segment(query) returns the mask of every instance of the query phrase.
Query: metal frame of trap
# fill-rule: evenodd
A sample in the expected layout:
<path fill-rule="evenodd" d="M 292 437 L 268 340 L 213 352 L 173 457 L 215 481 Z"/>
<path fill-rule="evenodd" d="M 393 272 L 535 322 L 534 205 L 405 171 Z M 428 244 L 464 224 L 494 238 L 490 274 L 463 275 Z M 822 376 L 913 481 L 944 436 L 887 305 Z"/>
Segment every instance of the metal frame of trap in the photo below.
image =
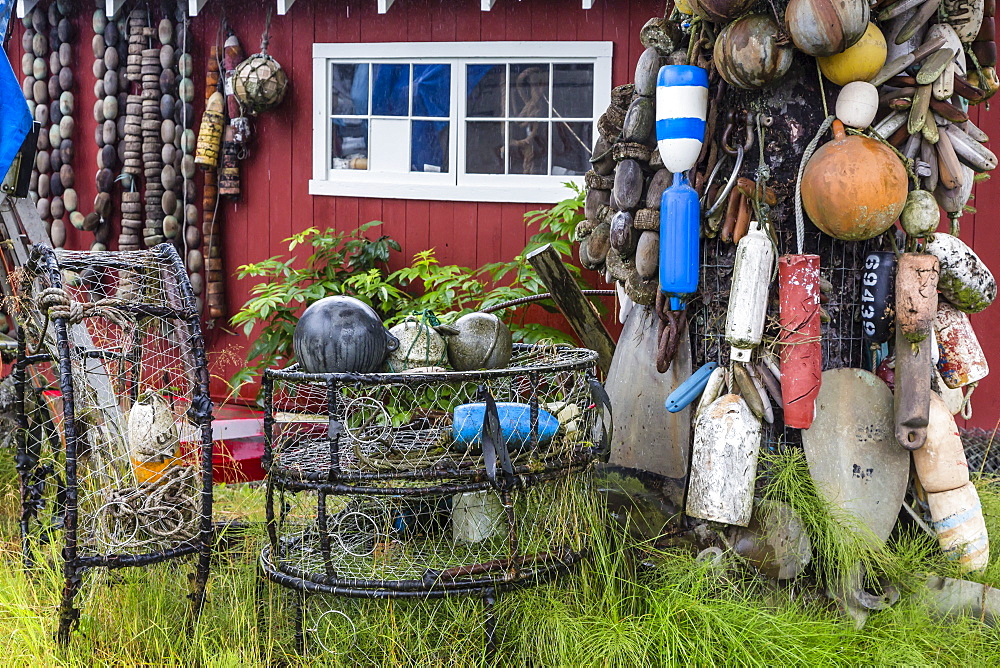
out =
<path fill-rule="evenodd" d="M 70 341 L 70 321 L 64 317 L 50 318 L 59 359 L 47 353 L 27 354 L 24 327 L 18 327 L 18 352 L 14 370 L 18 427 L 17 442 L 17 467 L 21 481 L 21 527 L 25 567 L 29 569 L 34 565 L 31 547 L 32 522 L 37 516 L 46 485 L 56 485 L 58 507 L 49 511 L 62 513 L 63 548 L 61 552 L 64 586 L 59 610 L 58 641 L 64 645 L 80 613 L 73 605 L 85 571 L 94 568 L 114 569 L 132 566 L 144 566 L 191 554 L 198 554 L 192 591 L 189 595 L 195 614 L 201 613 L 209 573 L 214 531 L 212 521 L 212 411 L 206 353 L 195 297 L 181 260 L 172 244 L 163 243 L 146 252 L 157 254 L 160 262 L 183 278 L 179 283 L 184 304 L 182 309 L 137 303 L 120 307 L 141 316 L 151 316 L 185 322 L 191 334 L 189 342 L 194 361 L 191 406 L 187 414 L 198 430 L 200 490 L 197 517 L 198 535 L 170 549 L 158 552 L 79 555 L 78 460 L 81 434 L 76 413 L 71 347 L 79 345 Z M 62 446 L 57 438 L 48 444 L 57 456 L 62 454 L 64 470 L 46 470 L 28 450 L 26 434 L 29 427 L 25 406 L 29 367 L 42 363 L 55 363 L 58 375 L 58 385 L 62 399 Z M 31 249 L 26 269 L 47 273 L 52 287 L 63 288 L 62 265 L 53 248 L 36 243 Z M 80 351 L 84 357 L 100 361 L 116 353 L 96 348 Z M 53 538 L 49 531 L 42 539 L 47 542 Z M 114 253 L 101 253 L 106 259 Z M 121 269 L 128 268 L 123 260 Z"/>
<path fill-rule="evenodd" d="M 501 593 L 550 581 L 567 572 L 588 555 L 585 550 L 566 549 L 526 555 L 514 553 L 510 558 L 456 566 L 445 570 L 425 570 L 422 577 L 410 579 L 377 579 L 338 576 L 330 561 L 333 547 L 327 529 L 330 518 L 326 497 L 359 495 L 415 499 L 494 489 L 500 495 L 509 542 L 517 544 L 512 495 L 544 483 L 567 478 L 607 455 L 612 425 L 604 419 L 604 408 L 610 416 L 610 401 L 592 371 L 598 356 L 593 350 L 572 349 L 583 356 L 578 361 L 470 372 L 426 372 L 391 374 L 310 374 L 297 371 L 297 365 L 282 370 L 266 369 L 263 380 L 266 488 L 266 525 L 269 541 L 260 554 L 258 591 L 259 623 L 263 624 L 264 585 L 268 580 L 296 593 L 294 616 L 296 648 L 300 654 L 305 652 L 305 602 L 309 595 L 323 594 L 359 599 L 436 599 L 458 596 L 480 597 L 484 605 L 483 633 L 486 652 L 493 655 L 497 649 L 495 604 Z M 458 470 L 440 467 L 388 472 L 345 470 L 340 460 L 342 429 L 335 418 L 342 388 L 389 384 L 414 386 L 428 382 L 477 384 L 477 400 L 487 403 L 483 422 L 483 466 Z M 532 447 L 538 447 L 539 375 L 548 371 L 584 371 L 603 431 L 600 442 L 539 466 L 512 466 L 501 431 L 496 406 L 486 383 L 525 374 L 531 378 L 530 416 Z M 275 382 L 321 384 L 325 390 L 329 440 L 328 466 L 313 471 L 283 468 L 275 459 Z M 313 572 L 294 567 L 274 558 L 280 544 L 275 493 L 314 492 L 317 496 L 316 517 L 325 572 Z M 535 347 L 515 343 L 515 354 Z"/>

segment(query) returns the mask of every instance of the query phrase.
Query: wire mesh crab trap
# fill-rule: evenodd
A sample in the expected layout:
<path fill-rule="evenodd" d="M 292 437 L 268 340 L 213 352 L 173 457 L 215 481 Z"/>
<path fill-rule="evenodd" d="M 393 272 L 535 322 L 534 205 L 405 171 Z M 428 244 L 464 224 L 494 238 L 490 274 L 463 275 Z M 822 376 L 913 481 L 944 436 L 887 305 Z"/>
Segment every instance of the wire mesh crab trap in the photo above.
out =
<path fill-rule="evenodd" d="M 79 613 L 73 604 L 88 569 L 141 566 L 188 554 L 198 554 L 192 601 L 199 610 L 207 581 L 212 540 L 212 406 L 208 391 L 209 377 L 195 298 L 181 260 L 171 245 L 163 244 L 143 252 L 71 252 L 34 245 L 27 265 L 19 270 L 15 309 L 19 325 L 19 347 L 15 371 L 18 469 L 21 480 L 23 554 L 27 567 L 45 556 L 45 545 L 59 546 L 65 583 L 59 615 L 59 639 L 65 642 Z"/>
<path fill-rule="evenodd" d="M 554 578 L 585 557 L 587 529 L 577 488 L 589 463 L 606 453 L 611 427 L 608 399 L 592 372 L 598 354 L 582 349 L 516 346 L 509 367 L 489 371 L 373 374 L 304 374 L 295 368 L 264 373 L 268 543 L 260 557 L 265 578 L 305 594 L 327 594 L 368 599 L 480 597 L 490 606 L 501 592 Z M 495 620 L 486 613 L 483 625 L 488 648 L 495 640 Z M 302 650 L 301 622 L 296 632 Z"/>

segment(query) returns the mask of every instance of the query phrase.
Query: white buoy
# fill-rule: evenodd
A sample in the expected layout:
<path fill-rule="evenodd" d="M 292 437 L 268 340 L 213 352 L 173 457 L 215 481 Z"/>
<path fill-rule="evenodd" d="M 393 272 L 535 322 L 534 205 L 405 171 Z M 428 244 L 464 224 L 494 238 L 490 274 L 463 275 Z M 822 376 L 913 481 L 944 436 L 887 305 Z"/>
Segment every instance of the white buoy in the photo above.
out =
<path fill-rule="evenodd" d="M 497 531 L 500 525 L 503 512 L 503 507 L 495 493 L 490 490 L 456 494 L 453 498 L 452 515 L 452 533 L 454 541 L 468 543 L 478 543 L 487 539 Z"/>
<path fill-rule="evenodd" d="M 696 423 L 692 450 L 691 469 L 685 513 L 693 517 L 746 527 L 751 518 L 753 494 L 761 436 L 761 423 L 740 396 L 733 394 L 726 394 L 715 401 L 700 415 Z"/>
<path fill-rule="evenodd" d="M 749 363 L 752 350 L 761 342 L 774 261 L 774 247 L 771 240 L 758 223 L 753 222 L 749 231 L 738 243 L 733 272 L 725 334 L 726 341 L 732 346 L 730 359 Z"/>
<path fill-rule="evenodd" d="M 879 97 L 877 88 L 866 81 L 856 81 L 846 84 L 838 95 L 835 108 L 836 116 L 844 125 L 860 129 L 867 128 L 875 118 L 878 109 Z"/>
<path fill-rule="evenodd" d="M 983 569 L 989 564 L 989 541 L 978 492 L 973 484 L 970 482 L 956 489 L 927 495 L 933 526 L 943 551 L 948 558 L 957 559 L 963 572 L 971 572 Z"/>
<path fill-rule="evenodd" d="M 957 425 L 945 401 L 933 391 L 930 396 L 930 410 L 925 445 L 912 453 L 918 479 L 925 490 L 929 493 L 945 492 L 964 486 L 969 480 L 968 464 Z"/>
<path fill-rule="evenodd" d="M 664 166 L 672 173 L 686 172 L 694 166 L 701 152 L 705 134 L 708 103 L 708 72 L 700 67 L 685 65 L 668 65 L 660 68 L 656 92 L 656 132 L 659 150 Z"/>

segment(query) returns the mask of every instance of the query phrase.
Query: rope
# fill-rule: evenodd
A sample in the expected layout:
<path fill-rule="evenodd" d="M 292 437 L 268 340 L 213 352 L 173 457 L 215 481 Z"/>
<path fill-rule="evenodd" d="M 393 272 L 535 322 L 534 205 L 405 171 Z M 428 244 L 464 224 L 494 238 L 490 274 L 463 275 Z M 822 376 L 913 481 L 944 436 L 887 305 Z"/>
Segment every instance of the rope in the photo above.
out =
<path fill-rule="evenodd" d="M 825 118 L 814 137 L 807 146 L 800 162 L 795 185 L 795 212 L 797 251 L 800 256 L 804 251 L 804 239 L 805 231 L 801 192 L 801 184 L 806 165 L 814 153 L 822 136 L 830 127 L 835 117 L 831 115 Z"/>
<path fill-rule="evenodd" d="M 974 382 L 969 385 L 968 389 L 963 398 L 960 411 L 961 417 L 967 420 L 972 418 L 972 406 L 971 401 L 973 393 L 978 386 L 978 382 Z"/>
<path fill-rule="evenodd" d="M 109 527 L 133 526 L 137 534 L 141 530 L 150 537 L 138 540 L 135 534 L 117 544 L 126 544 L 131 548 L 159 542 L 168 538 L 183 540 L 193 538 L 197 530 L 194 520 L 197 510 L 197 504 L 190 492 L 195 480 L 195 473 L 191 467 L 175 465 L 168 468 L 153 482 L 145 482 L 136 487 L 113 490 L 107 497 L 107 501 L 103 507 L 102 519 L 110 520 Z"/>
<path fill-rule="evenodd" d="M 269 42 L 269 34 L 272 16 L 273 6 L 269 5 L 264 30 L 262 34 L 262 39 L 260 49 L 261 54 L 267 55 L 267 49 Z"/>
<path fill-rule="evenodd" d="M 501 303 L 487 308 L 481 309 L 482 313 L 493 313 L 497 311 L 518 306 L 524 304 L 553 298 L 551 293 L 539 293 L 541 294 L 523 297 Z M 586 296 L 616 296 L 617 292 L 613 289 L 589 289 L 580 291 Z"/>
<path fill-rule="evenodd" d="M 40 309 L 47 314 L 48 319 L 55 319 L 62 318 L 73 324 L 79 324 L 87 317 L 101 316 L 124 328 L 129 322 L 129 317 L 120 309 L 125 303 L 122 299 L 105 298 L 92 302 L 85 303 L 74 300 L 64 289 L 56 287 L 50 287 L 41 291 L 37 298 Z"/>

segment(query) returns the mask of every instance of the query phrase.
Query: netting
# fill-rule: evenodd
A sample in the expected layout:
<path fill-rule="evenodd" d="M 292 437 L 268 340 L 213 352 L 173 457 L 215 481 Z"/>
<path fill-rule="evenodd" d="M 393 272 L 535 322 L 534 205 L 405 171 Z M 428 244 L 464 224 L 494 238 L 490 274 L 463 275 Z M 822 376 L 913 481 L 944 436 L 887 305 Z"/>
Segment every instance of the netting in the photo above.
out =
<path fill-rule="evenodd" d="M 421 372 L 359 375 L 298 373 L 296 368 L 264 373 L 266 464 L 268 468 L 267 521 L 270 543 L 261 554 L 261 567 L 267 578 L 300 591 L 363 598 L 432 598 L 462 595 L 489 597 L 507 589 L 553 578 L 584 557 L 593 516 L 588 464 L 605 453 L 611 430 L 604 392 L 592 373 L 597 353 L 579 349 L 515 345 L 513 360 L 506 369 L 474 372 Z M 322 618 L 342 631 L 354 624 L 342 605 Z"/>
<path fill-rule="evenodd" d="M 509 431 L 506 443 L 512 463 L 520 469 L 533 470 L 573 459 L 590 447 L 595 414 L 588 377 L 583 370 L 592 364 L 597 354 L 581 349 L 521 349 L 516 351 L 509 370 L 476 374 L 384 374 L 353 383 L 283 372 L 274 373 L 270 401 L 274 422 L 270 451 L 273 458 L 272 468 L 279 474 L 298 480 L 327 480 L 331 475 L 342 482 L 395 477 L 406 479 L 473 477 L 483 469 L 481 449 L 453 441 L 453 412 L 456 407 L 480 402 L 483 389 L 500 405 L 511 405 L 512 415 L 537 424 L 524 443 L 523 432 Z M 543 412 L 559 422 L 559 429 L 551 439 L 538 435 L 537 422 Z M 460 426 L 468 430 L 478 425 L 471 418 Z M 465 440 L 477 441 L 481 435 L 473 429 Z M 517 416 L 515 403 L 524 414 Z"/>
<path fill-rule="evenodd" d="M 62 554 L 72 570 L 92 566 L 137 565 L 200 550 L 204 561 L 197 581 L 205 583 L 211 527 L 211 410 L 203 344 L 190 283 L 174 248 L 165 244 L 148 251 L 108 252 L 53 251 L 41 246 L 34 247 L 28 265 L 19 270 L 14 308 L 19 321 L 20 347 L 15 379 L 17 413 L 20 424 L 18 467 L 22 478 L 23 527 L 26 559 L 42 543 L 62 540 L 66 546 Z"/>
<path fill-rule="evenodd" d="M 1000 474 L 1000 443 L 996 442 L 996 430 L 988 430 L 980 428 L 970 428 L 968 429 L 960 429 L 961 436 L 970 472 L 991 475 Z"/>

